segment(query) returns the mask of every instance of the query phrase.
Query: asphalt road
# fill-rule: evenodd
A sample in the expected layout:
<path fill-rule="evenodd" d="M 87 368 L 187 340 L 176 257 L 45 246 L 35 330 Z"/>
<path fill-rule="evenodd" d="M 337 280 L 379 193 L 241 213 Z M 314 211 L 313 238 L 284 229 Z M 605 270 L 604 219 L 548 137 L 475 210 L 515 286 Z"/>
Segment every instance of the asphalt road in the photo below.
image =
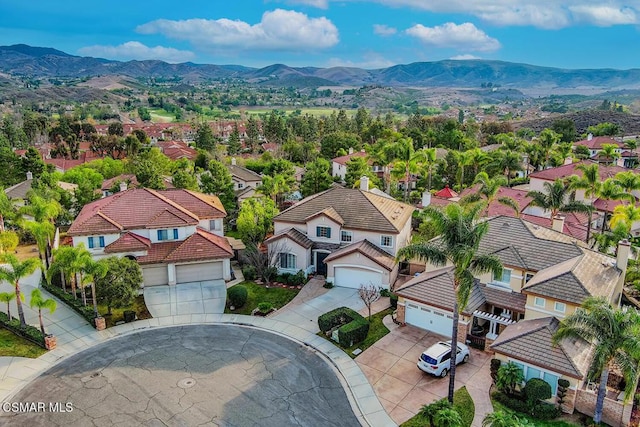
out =
<path fill-rule="evenodd" d="M 148 330 L 112 340 L 68 358 L 36 379 L 18 394 L 10 402 L 44 402 L 40 407 L 33 405 L 34 412 L 12 413 L 4 402 L 0 425 L 23 426 L 191 426 L 208 425 L 245 427 L 250 426 L 359 426 L 340 382 L 327 362 L 310 350 L 286 338 L 261 330 L 229 325 L 201 325 Z M 65 412 L 50 406 L 50 402 L 72 405 L 73 411 Z"/>

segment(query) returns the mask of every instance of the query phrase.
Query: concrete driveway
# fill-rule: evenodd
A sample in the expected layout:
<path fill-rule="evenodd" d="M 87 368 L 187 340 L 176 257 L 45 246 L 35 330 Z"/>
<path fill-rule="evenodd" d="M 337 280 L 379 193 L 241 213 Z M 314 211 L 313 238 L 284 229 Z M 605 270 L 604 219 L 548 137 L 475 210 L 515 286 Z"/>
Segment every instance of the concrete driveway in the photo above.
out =
<path fill-rule="evenodd" d="M 428 404 L 447 396 L 449 379 L 436 377 L 424 373 L 417 368 L 416 364 L 421 353 L 436 342 L 450 339 L 410 325 L 398 327 L 392 323 L 388 327 L 392 331 L 355 359 L 372 386 L 378 398 L 387 412 L 398 425 L 414 416 L 424 404 Z M 490 381 L 489 366 L 490 354 L 471 348 L 471 356 L 468 363 L 458 365 L 456 371 L 456 389 L 463 386 L 489 389 Z"/>
<path fill-rule="evenodd" d="M 209 281 L 189 283 L 183 283 L 176 285 L 153 286 L 145 287 L 144 292 L 145 303 L 152 317 L 156 318 L 170 316 L 192 314 L 220 314 L 224 312 L 226 300 L 226 286 L 224 280 Z"/>
<path fill-rule="evenodd" d="M 346 393 L 332 366 L 312 349 L 279 335 L 253 328 L 227 325 L 200 325 L 147 330 L 111 340 L 69 357 L 43 374 L 12 398 L 11 402 L 54 402 L 71 403 L 73 412 L 50 412 L 48 404 L 45 412 L 16 414 L 4 413 L 0 415 L 0 424 L 28 426 L 75 426 L 90 425 L 113 426 L 185 426 L 208 425 L 231 426 L 358 426 L 359 422 L 352 410 Z"/>

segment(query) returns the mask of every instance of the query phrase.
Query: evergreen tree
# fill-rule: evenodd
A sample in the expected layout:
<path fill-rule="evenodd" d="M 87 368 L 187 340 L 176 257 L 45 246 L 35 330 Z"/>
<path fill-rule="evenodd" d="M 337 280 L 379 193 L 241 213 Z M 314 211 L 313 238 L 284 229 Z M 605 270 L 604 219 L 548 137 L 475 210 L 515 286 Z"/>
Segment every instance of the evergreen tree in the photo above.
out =
<path fill-rule="evenodd" d="M 331 185 L 333 181 L 330 172 L 330 164 L 327 160 L 320 158 L 308 164 L 301 183 L 301 192 L 304 197 L 327 190 Z"/>
<path fill-rule="evenodd" d="M 208 166 L 208 170 L 201 174 L 201 183 L 200 187 L 203 193 L 212 194 L 218 196 L 226 210 L 231 213 L 235 208 L 235 197 L 232 178 L 227 168 L 220 162 L 215 160 L 211 160 Z"/>
<path fill-rule="evenodd" d="M 241 144 L 239 132 L 237 123 L 235 123 L 234 128 L 232 132 L 229 137 L 228 142 L 227 153 L 230 155 L 234 155 L 240 152 L 241 148 Z"/>
<path fill-rule="evenodd" d="M 215 150 L 216 139 L 211 128 L 208 123 L 201 123 L 198 127 L 196 133 L 195 140 L 195 144 L 197 148 L 209 151 Z"/>

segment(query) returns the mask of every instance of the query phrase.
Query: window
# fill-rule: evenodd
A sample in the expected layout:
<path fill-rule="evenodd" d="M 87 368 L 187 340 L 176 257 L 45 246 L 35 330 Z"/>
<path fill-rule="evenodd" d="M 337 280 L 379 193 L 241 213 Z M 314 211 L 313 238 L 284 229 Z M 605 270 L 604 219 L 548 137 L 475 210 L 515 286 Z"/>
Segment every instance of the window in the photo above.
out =
<path fill-rule="evenodd" d="M 532 273 L 526 273 L 525 278 L 525 282 L 527 283 L 530 279 L 534 277 L 534 274 Z"/>
<path fill-rule="evenodd" d="M 97 242 L 97 247 L 102 248 L 106 247 L 105 246 L 105 241 L 104 236 L 98 236 L 96 242 L 96 237 L 90 236 L 92 237 L 88 237 L 88 245 L 89 249 L 92 249 L 96 248 L 96 244 Z"/>
<path fill-rule="evenodd" d="M 341 231 L 341 242 L 352 242 L 353 238 L 353 233 L 349 231 L 343 231 L 345 230 Z"/>
<path fill-rule="evenodd" d="M 220 229 L 219 225 L 219 221 L 217 220 L 210 220 L 209 223 L 209 229 L 212 230 L 218 230 Z"/>
<path fill-rule="evenodd" d="M 95 247 L 94 238 L 95 237 L 88 237 L 88 245 L 89 249 L 93 249 Z"/>
<path fill-rule="evenodd" d="M 105 241 L 104 236 L 99 236 L 99 246 L 100 248 L 104 248 L 105 246 Z"/>
<path fill-rule="evenodd" d="M 541 376 L 541 370 L 530 366 L 527 366 L 526 372 L 525 375 L 525 381 L 527 381 L 532 378 L 540 378 Z"/>
<path fill-rule="evenodd" d="M 508 285 L 510 284 L 511 274 L 512 270 L 505 268 L 503 268 L 502 273 L 502 275 L 498 277 L 494 274 L 493 279 L 494 282 L 503 283 Z"/>
<path fill-rule="evenodd" d="M 552 395 L 555 396 L 556 394 L 557 389 L 557 385 L 559 377 L 555 375 L 548 373 L 544 372 L 543 374 L 543 378 L 541 378 L 551 386 Z"/>
<path fill-rule="evenodd" d="M 296 257 L 294 254 L 286 253 L 280 253 L 280 268 L 287 269 L 296 269 Z"/>
<path fill-rule="evenodd" d="M 393 237 L 388 235 L 382 235 L 380 241 L 380 245 L 383 247 L 392 247 L 393 245 Z"/>
<path fill-rule="evenodd" d="M 535 306 L 540 307 L 545 307 L 546 303 L 545 299 L 540 297 L 535 297 L 534 304 Z"/>
<path fill-rule="evenodd" d="M 564 313 L 566 309 L 566 305 L 563 303 L 559 302 L 555 302 L 554 306 L 554 310 L 558 312 Z"/>
<path fill-rule="evenodd" d="M 243 189 L 244 187 L 244 183 L 238 182 L 237 186 L 238 188 L 239 189 Z"/>
<path fill-rule="evenodd" d="M 326 238 L 330 238 L 331 236 L 331 228 L 329 227 L 321 226 L 317 226 L 316 229 L 316 236 L 319 237 Z"/>
<path fill-rule="evenodd" d="M 173 241 L 178 239 L 178 230 L 179 229 L 175 228 L 171 230 L 171 234 L 170 235 L 169 230 L 157 230 L 157 240 L 159 241 L 170 240 L 170 237 Z"/>

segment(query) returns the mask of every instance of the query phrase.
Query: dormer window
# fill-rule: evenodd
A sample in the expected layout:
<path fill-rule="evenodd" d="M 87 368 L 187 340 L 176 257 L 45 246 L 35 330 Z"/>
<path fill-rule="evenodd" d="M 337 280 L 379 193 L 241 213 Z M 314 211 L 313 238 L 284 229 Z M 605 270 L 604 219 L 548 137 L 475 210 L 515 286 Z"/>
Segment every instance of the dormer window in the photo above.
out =
<path fill-rule="evenodd" d="M 387 235 L 382 235 L 380 239 L 380 246 L 383 247 L 393 247 L 393 236 Z"/>
<path fill-rule="evenodd" d="M 99 236 L 95 237 L 91 236 L 92 237 L 88 237 L 88 245 L 89 249 L 95 249 L 96 247 L 100 248 L 104 248 L 105 246 L 105 240 L 104 236 Z"/>
<path fill-rule="evenodd" d="M 179 229 L 175 228 L 173 229 L 169 229 L 157 230 L 157 241 L 177 240 L 179 235 L 178 234 L 178 230 Z"/>

